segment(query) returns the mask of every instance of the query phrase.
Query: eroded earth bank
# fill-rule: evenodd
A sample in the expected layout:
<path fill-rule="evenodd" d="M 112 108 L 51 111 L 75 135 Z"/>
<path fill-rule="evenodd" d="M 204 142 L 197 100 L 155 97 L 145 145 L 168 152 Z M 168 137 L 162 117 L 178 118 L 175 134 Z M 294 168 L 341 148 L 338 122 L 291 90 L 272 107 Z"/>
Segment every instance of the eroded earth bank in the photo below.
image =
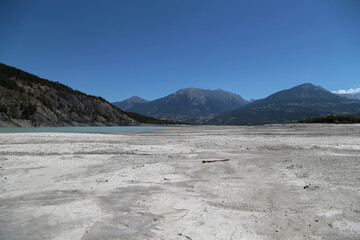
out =
<path fill-rule="evenodd" d="M 360 239 L 360 125 L 272 125 L 274 126 L 184 128 L 170 131 L 145 133 L 97 134 L 52 133 L 22 133 L 0 134 L 0 239 L 180 239 L 326 239 Z M 201 160 L 230 158 L 230 161 L 206 163 Z"/>

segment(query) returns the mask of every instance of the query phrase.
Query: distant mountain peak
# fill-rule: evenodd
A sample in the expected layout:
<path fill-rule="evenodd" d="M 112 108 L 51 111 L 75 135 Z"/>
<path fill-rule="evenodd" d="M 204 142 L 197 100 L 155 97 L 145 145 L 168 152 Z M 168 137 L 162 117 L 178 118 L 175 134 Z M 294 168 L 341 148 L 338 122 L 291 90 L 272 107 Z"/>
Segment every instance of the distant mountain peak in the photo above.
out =
<path fill-rule="evenodd" d="M 215 91 L 208 89 L 203 89 L 191 87 L 187 88 L 181 89 L 170 95 L 176 96 L 179 95 L 187 95 L 193 97 L 203 96 L 211 94 L 211 93 Z"/>
<path fill-rule="evenodd" d="M 317 100 L 323 99 L 321 100 L 337 97 L 336 95 L 319 86 L 309 83 L 305 83 L 288 89 L 277 92 L 265 98 L 274 101 L 283 101 L 284 99 L 294 101 L 302 101 L 302 99 L 319 99 Z"/>
<path fill-rule="evenodd" d="M 227 92 L 225 90 L 218 88 L 214 91 L 223 92 Z"/>
<path fill-rule="evenodd" d="M 124 110 L 131 112 L 153 117 L 164 119 L 180 121 L 188 121 L 200 117 L 205 117 L 227 111 L 233 110 L 247 103 L 241 96 L 219 89 L 215 90 L 194 88 L 194 87 L 181 89 L 165 97 L 144 103 L 138 103 L 130 105 Z M 125 108 L 118 103 L 113 104 L 121 109 Z"/>
<path fill-rule="evenodd" d="M 128 101 L 137 102 L 146 102 L 148 101 L 140 97 L 136 96 L 133 96 L 127 99 Z"/>
<path fill-rule="evenodd" d="M 117 102 L 113 102 L 112 104 L 121 109 L 126 111 L 134 106 L 134 104 L 139 104 L 148 102 L 148 101 L 144 99 L 137 96 L 133 96 L 129 98 L 124 100 L 125 101 Z"/>
<path fill-rule="evenodd" d="M 234 111 L 224 113 L 214 119 L 211 123 L 222 124 L 257 124 L 280 123 L 292 122 L 311 117 L 323 117 L 331 114 L 340 115 L 352 114 L 360 112 L 360 102 L 353 100 L 340 97 L 335 94 L 330 92 L 323 88 L 310 83 L 305 83 L 288 89 L 277 92 L 263 99 L 257 100 L 247 104 Z"/>
<path fill-rule="evenodd" d="M 306 83 L 293 87 L 294 88 L 310 89 L 314 89 L 326 91 L 328 92 L 328 91 L 320 86 L 312 84 L 313 83 Z"/>
<path fill-rule="evenodd" d="M 317 86 L 311 83 L 303 83 L 305 84 L 301 84 L 297 86 L 294 87 L 317 87 Z"/>
<path fill-rule="evenodd" d="M 193 87 L 189 87 L 187 88 L 180 89 L 174 93 L 190 92 L 198 92 L 209 91 L 213 91 L 209 89 L 202 89 Z"/>
<path fill-rule="evenodd" d="M 235 94 L 224 90 L 219 88 L 214 90 L 208 89 L 204 89 L 198 88 L 191 87 L 187 88 L 184 88 L 179 90 L 174 93 L 177 94 L 185 94 L 185 93 L 193 95 L 210 95 L 215 93 L 230 94 L 238 96 L 240 96 Z"/>

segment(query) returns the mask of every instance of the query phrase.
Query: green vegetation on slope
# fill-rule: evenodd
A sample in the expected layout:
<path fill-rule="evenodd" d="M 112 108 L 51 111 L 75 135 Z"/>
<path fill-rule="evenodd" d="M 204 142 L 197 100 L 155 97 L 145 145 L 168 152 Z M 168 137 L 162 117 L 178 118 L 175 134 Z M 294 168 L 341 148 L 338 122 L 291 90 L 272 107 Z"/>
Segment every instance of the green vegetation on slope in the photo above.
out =
<path fill-rule="evenodd" d="M 125 112 L 123 111 L 126 115 L 138 122 L 140 123 L 151 124 L 188 124 L 185 122 L 174 121 L 168 120 L 164 120 L 151 117 L 145 116 L 140 114 L 129 112 Z"/>
<path fill-rule="evenodd" d="M 84 93 L 77 90 L 73 90 L 73 89 L 63 84 L 45 79 L 39 77 L 16 68 L 0 63 L 0 85 L 8 89 L 16 91 L 20 93 L 25 93 L 25 89 L 17 84 L 16 79 L 20 79 L 27 85 L 31 87 L 35 84 L 41 85 L 42 86 L 46 86 L 53 89 L 71 94 L 77 95 L 81 95 L 100 100 L 108 103 L 104 98 L 97 96 L 89 95 Z"/>
<path fill-rule="evenodd" d="M 0 125 L 7 126 L 20 126 L 24 125 L 41 126 L 62 126 L 85 125 L 132 125 L 138 124 L 117 108 L 101 97 L 89 95 L 73 89 L 60 83 L 47 80 L 13 67 L 8 66 L 0 63 Z M 23 122 L 21 123 L 17 120 L 27 120 L 27 123 Z"/>
<path fill-rule="evenodd" d="M 330 123 L 343 124 L 347 124 L 360 123 L 360 116 L 358 115 L 346 116 L 342 116 L 328 115 L 330 116 L 319 118 L 310 118 L 304 119 L 299 121 L 299 123 Z"/>

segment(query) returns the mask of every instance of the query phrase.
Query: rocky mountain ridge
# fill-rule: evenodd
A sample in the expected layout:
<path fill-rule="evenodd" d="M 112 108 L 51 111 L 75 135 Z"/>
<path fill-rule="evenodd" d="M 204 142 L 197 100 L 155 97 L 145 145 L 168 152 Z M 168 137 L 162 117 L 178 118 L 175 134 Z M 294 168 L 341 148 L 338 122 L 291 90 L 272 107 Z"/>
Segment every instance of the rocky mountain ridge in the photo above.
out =
<path fill-rule="evenodd" d="M 62 84 L 44 79 L 10 66 L 4 64 L 0 64 L 0 126 L 4 127 L 19 126 L 83 126 L 102 126 L 139 125 L 136 121 L 130 118 L 120 110 L 102 98 L 85 94 Z"/>
<path fill-rule="evenodd" d="M 342 96 L 332 93 L 321 87 L 308 83 L 277 92 L 263 99 L 252 101 L 245 101 L 241 96 L 219 89 L 214 90 L 191 88 L 181 89 L 174 93 L 162 98 L 151 101 L 147 101 L 136 96 L 122 102 L 123 106 L 127 111 L 123 111 L 111 104 L 101 97 L 91 96 L 59 83 L 47 80 L 6 65 L 0 63 L 0 127 L 23 126 L 105 126 L 136 125 L 140 123 L 155 124 L 170 124 L 182 122 L 187 122 L 199 124 L 241 125 L 295 122 L 307 118 L 319 118 L 334 115 L 342 116 L 360 113 L 360 101 L 354 97 Z M 160 120 L 151 117 L 166 119 Z"/>
<path fill-rule="evenodd" d="M 360 113 L 360 101 L 358 100 L 341 97 L 324 89 L 322 87 L 307 83 L 285 90 L 280 91 L 271 95 L 266 98 L 254 101 L 237 109 L 236 110 L 224 113 L 207 121 L 206 123 L 214 124 L 237 125 L 260 124 L 295 122 L 307 118 L 311 118 L 324 117 L 330 115 L 347 115 Z"/>
<path fill-rule="evenodd" d="M 233 110 L 247 103 L 242 97 L 236 94 L 219 89 L 214 90 L 193 88 L 184 88 L 186 89 L 181 89 L 165 97 L 151 101 L 139 103 L 133 103 L 125 108 L 128 111 L 148 116 L 164 119 L 179 121 L 188 121 L 197 118 L 212 116 L 228 111 Z M 121 108 L 118 104 L 114 103 L 116 105 Z M 122 102 L 128 101 L 126 100 Z"/>

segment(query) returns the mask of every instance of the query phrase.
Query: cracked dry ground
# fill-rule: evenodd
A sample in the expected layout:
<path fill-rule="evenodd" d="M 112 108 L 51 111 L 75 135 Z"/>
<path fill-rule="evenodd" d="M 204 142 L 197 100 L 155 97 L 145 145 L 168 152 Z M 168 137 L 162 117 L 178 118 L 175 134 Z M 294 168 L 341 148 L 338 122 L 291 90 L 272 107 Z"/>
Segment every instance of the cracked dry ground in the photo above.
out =
<path fill-rule="evenodd" d="M 303 125 L 297 124 L 248 127 L 183 128 L 164 132 L 111 134 L 35 133 L 0 134 L 0 239 L 245 239 L 360 239 L 360 125 Z M 202 163 L 202 160 L 231 158 L 227 162 Z"/>

